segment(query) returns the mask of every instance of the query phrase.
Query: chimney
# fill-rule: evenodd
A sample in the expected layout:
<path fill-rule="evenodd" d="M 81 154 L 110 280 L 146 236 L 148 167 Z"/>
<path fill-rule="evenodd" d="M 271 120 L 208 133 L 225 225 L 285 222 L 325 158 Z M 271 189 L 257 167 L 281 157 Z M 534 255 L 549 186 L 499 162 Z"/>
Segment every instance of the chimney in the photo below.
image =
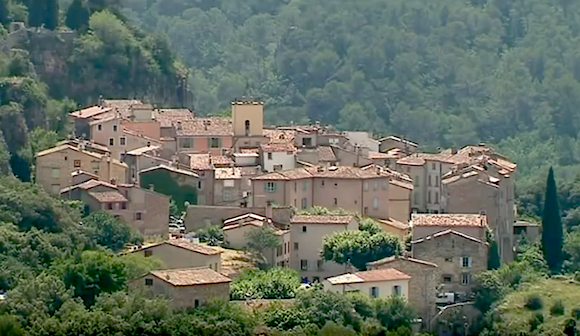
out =
<path fill-rule="evenodd" d="M 451 148 L 451 154 L 457 154 L 457 148 L 453 146 Z"/>
<path fill-rule="evenodd" d="M 272 205 L 272 201 L 268 201 L 266 202 L 265 211 L 265 216 L 267 219 L 271 219 L 273 215 Z"/>
<path fill-rule="evenodd" d="M 178 121 L 176 125 L 176 129 L 179 131 L 183 130 L 182 129 L 182 125 L 181 121 Z"/>

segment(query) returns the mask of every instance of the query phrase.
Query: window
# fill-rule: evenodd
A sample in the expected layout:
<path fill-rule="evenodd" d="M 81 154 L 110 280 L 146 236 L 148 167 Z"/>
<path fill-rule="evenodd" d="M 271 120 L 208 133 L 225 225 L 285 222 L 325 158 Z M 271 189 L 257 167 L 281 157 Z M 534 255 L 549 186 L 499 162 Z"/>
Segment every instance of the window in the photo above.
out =
<path fill-rule="evenodd" d="M 281 256 L 283 253 L 283 245 L 279 245 L 277 248 L 277 256 Z"/>
<path fill-rule="evenodd" d="M 462 257 L 460 261 L 461 263 L 461 265 L 459 266 L 466 268 L 471 268 L 472 266 L 472 259 L 469 257 Z"/>
<path fill-rule="evenodd" d="M 125 146 L 126 144 L 126 138 L 124 137 L 120 137 L 119 142 L 121 146 Z"/>
<path fill-rule="evenodd" d="M 307 232 L 307 226 L 302 226 L 302 232 L 305 233 Z"/>
<path fill-rule="evenodd" d="M 233 199 L 233 195 L 231 190 L 227 189 L 224 189 L 222 195 L 223 202 L 224 201 L 231 201 Z"/>
<path fill-rule="evenodd" d="M 438 187 L 439 185 L 439 176 L 435 176 L 435 186 Z"/>
<path fill-rule="evenodd" d="M 299 243 L 295 242 L 294 245 L 294 249 L 295 251 L 299 250 Z"/>
<path fill-rule="evenodd" d="M 294 199 L 294 207 L 297 207 L 297 199 Z"/>
<path fill-rule="evenodd" d="M 153 284 L 153 279 L 146 278 L 145 281 L 145 285 L 148 286 L 152 286 Z"/>
<path fill-rule="evenodd" d="M 334 205 L 337 206 L 338 202 L 337 198 L 334 198 Z"/>
<path fill-rule="evenodd" d="M 307 191 L 308 189 L 308 185 L 307 181 L 303 181 L 302 189 L 303 191 Z"/>
<path fill-rule="evenodd" d="M 370 288 L 370 296 L 376 298 L 377 298 L 379 294 L 379 288 L 375 286 Z"/>
<path fill-rule="evenodd" d="M 141 212 L 137 212 L 136 214 L 135 212 L 135 220 L 142 220 L 142 214 Z"/>
<path fill-rule="evenodd" d="M 109 138 L 109 144 L 110 146 L 114 146 L 114 138 Z"/>
<path fill-rule="evenodd" d="M 318 271 L 322 271 L 323 269 L 323 260 L 317 260 L 317 269 Z"/>
<path fill-rule="evenodd" d="M 431 186 L 432 185 L 431 176 L 430 174 L 428 177 L 428 186 Z"/>
<path fill-rule="evenodd" d="M 415 186 L 419 186 L 420 182 L 420 178 L 417 174 L 417 176 L 415 176 L 414 180 L 414 184 Z"/>
<path fill-rule="evenodd" d="M 308 270 L 308 261 L 303 259 L 300 262 L 300 266 L 301 270 L 305 271 Z"/>
<path fill-rule="evenodd" d="M 309 147 L 312 146 L 312 138 L 303 138 L 302 141 L 302 145 L 305 146 Z"/>
<path fill-rule="evenodd" d="M 434 163 L 432 163 L 432 170 L 436 170 L 436 164 Z"/>
<path fill-rule="evenodd" d="M 401 286 L 397 285 L 395 285 L 394 287 L 393 285 L 392 291 L 392 295 L 395 296 L 400 296 L 402 295 L 402 291 Z"/>
<path fill-rule="evenodd" d="M 107 209 L 109 210 L 113 210 L 113 203 L 107 203 Z"/>
<path fill-rule="evenodd" d="M 297 192 L 297 182 L 294 182 L 294 192 Z"/>
<path fill-rule="evenodd" d="M 52 177 L 55 178 L 60 178 L 60 169 L 58 168 L 52 168 L 51 173 Z"/>
<path fill-rule="evenodd" d="M 388 185 L 388 184 L 387 180 L 383 180 L 382 185 L 382 189 L 385 190 L 387 189 Z"/>
<path fill-rule="evenodd" d="M 224 187 L 229 188 L 233 188 L 235 185 L 235 180 L 224 180 L 223 185 Z"/>
<path fill-rule="evenodd" d="M 203 186 L 202 181 L 198 181 L 198 189 L 201 190 L 203 189 Z"/>
<path fill-rule="evenodd" d="M 97 127 L 97 129 L 100 133 L 102 130 L 102 126 L 100 123 Z"/>
<path fill-rule="evenodd" d="M 267 152 L 267 156 L 268 160 L 272 160 L 273 158 L 273 153 L 269 152 L 268 154 Z"/>
<path fill-rule="evenodd" d="M 439 192 L 435 192 L 435 198 L 434 202 L 435 204 L 439 204 Z"/>
<path fill-rule="evenodd" d="M 153 251 L 149 250 L 145 250 L 144 252 L 144 256 L 147 257 L 149 257 L 153 255 Z"/>
<path fill-rule="evenodd" d="M 100 169 L 100 162 L 98 161 L 93 161 L 92 160 L 91 165 L 92 170 L 97 171 Z"/>
<path fill-rule="evenodd" d="M 73 161 L 73 165 L 76 169 L 77 168 L 81 167 L 81 160 L 75 160 Z"/>
<path fill-rule="evenodd" d="M 444 259 L 446 263 L 447 262 L 452 262 L 453 260 L 453 258 L 449 257 L 451 258 L 446 258 Z"/>
<path fill-rule="evenodd" d="M 369 189 L 369 187 L 368 182 L 364 182 L 363 187 L 364 191 L 368 191 Z"/>
<path fill-rule="evenodd" d="M 365 215 L 368 214 L 368 207 L 364 207 L 364 210 L 363 211 Z"/>
<path fill-rule="evenodd" d="M 379 207 L 379 202 L 378 197 L 374 197 L 373 200 L 373 209 L 377 210 Z"/>
<path fill-rule="evenodd" d="M 443 275 L 443 283 L 452 283 L 452 276 L 450 275 Z"/>
<path fill-rule="evenodd" d="M 265 185 L 265 191 L 271 193 L 276 192 L 277 186 L 275 182 L 267 182 Z"/>
<path fill-rule="evenodd" d="M 246 136 L 250 134 L 250 122 L 249 120 L 245 120 L 245 134 Z"/>
<path fill-rule="evenodd" d="M 127 210 L 127 204 L 124 202 L 122 202 L 121 205 L 121 209 L 125 210 L 126 208 Z"/>
<path fill-rule="evenodd" d="M 323 186 L 324 188 L 325 182 L 324 180 L 323 180 L 321 180 L 321 186 Z"/>
<path fill-rule="evenodd" d="M 200 303 L 201 302 L 197 299 L 195 299 L 194 302 L 194 308 L 195 308 L 199 307 Z"/>
<path fill-rule="evenodd" d="M 464 285 L 469 285 L 471 282 L 471 277 L 470 273 L 462 273 L 461 280 L 461 284 Z"/>
<path fill-rule="evenodd" d="M 193 138 L 179 138 L 179 147 L 182 148 L 193 148 Z"/>
<path fill-rule="evenodd" d="M 279 165 L 274 165 L 273 168 L 274 171 L 282 171 L 283 169 L 283 165 L 281 164 L 277 164 Z"/>
<path fill-rule="evenodd" d="M 302 209 L 306 209 L 308 207 L 308 203 L 306 198 L 302 198 L 301 203 L 301 207 Z"/>
<path fill-rule="evenodd" d="M 117 132 L 117 125 L 114 125 L 112 126 L 113 132 Z"/>
<path fill-rule="evenodd" d="M 375 191 L 379 189 L 379 183 L 380 182 L 376 181 L 374 183 L 374 189 Z"/>
<path fill-rule="evenodd" d="M 210 148 L 220 148 L 221 146 L 221 139 L 219 138 L 210 138 Z"/>
<path fill-rule="evenodd" d="M 431 203 L 431 191 L 428 191 L 428 203 Z"/>
<path fill-rule="evenodd" d="M 418 192 L 414 192 L 413 199 L 414 204 L 418 205 L 419 201 L 419 194 Z"/>

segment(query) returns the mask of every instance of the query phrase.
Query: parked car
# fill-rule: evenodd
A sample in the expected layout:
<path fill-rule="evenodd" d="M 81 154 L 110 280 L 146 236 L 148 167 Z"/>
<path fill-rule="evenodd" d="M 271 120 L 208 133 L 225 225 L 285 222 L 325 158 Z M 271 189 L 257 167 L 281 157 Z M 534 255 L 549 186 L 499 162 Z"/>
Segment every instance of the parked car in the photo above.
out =
<path fill-rule="evenodd" d="M 455 303 L 455 293 L 451 292 L 446 292 L 444 293 L 438 293 L 436 299 L 436 304 L 442 305 L 446 305 Z"/>

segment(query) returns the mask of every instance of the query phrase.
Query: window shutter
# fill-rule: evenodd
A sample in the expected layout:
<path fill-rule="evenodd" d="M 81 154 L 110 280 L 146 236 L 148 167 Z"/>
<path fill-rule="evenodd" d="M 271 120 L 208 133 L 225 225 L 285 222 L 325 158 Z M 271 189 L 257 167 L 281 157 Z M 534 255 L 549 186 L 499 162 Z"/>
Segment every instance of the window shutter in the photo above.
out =
<path fill-rule="evenodd" d="M 458 265 L 462 268 L 463 267 L 463 263 L 464 257 L 460 257 L 459 260 L 459 264 L 461 265 Z"/>
<path fill-rule="evenodd" d="M 267 181 L 264 185 L 264 191 L 267 192 L 268 192 L 268 183 Z"/>
<path fill-rule="evenodd" d="M 274 182 L 273 185 L 273 191 L 276 192 L 277 190 L 277 183 Z"/>
<path fill-rule="evenodd" d="M 468 265 L 470 269 L 472 266 L 472 258 L 470 257 L 468 257 Z"/>

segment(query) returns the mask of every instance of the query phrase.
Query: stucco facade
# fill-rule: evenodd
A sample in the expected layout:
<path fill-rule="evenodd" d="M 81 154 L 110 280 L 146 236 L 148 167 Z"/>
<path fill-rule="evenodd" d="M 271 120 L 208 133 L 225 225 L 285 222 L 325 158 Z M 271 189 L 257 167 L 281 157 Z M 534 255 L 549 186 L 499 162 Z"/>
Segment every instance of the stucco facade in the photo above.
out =
<path fill-rule="evenodd" d="M 80 170 L 88 172 L 97 176 L 100 180 L 109 182 L 113 180 L 117 183 L 125 183 L 127 165 L 107 155 L 86 151 L 82 144 L 78 146 L 62 145 L 40 152 L 36 156 L 36 182 L 44 187 L 46 191 L 53 195 L 60 195 L 60 189 L 68 187 L 72 185 L 72 173 Z"/>
<path fill-rule="evenodd" d="M 399 296 L 409 299 L 409 285 L 411 277 L 398 270 L 392 269 L 378 269 L 364 272 L 358 272 L 351 274 L 344 274 L 340 276 L 329 278 L 323 281 L 324 289 L 329 291 L 341 293 L 352 292 L 359 292 L 377 298 L 387 298 L 391 296 Z M 381 275 L 385 272 L 386 276 Z"/>
<path fill-rule="evenodd" d="M 330 261 L 325 261 L 319 256 L 322 249 L 322 242 L 324 237 L 343 230 L 358 230 L 358 223 L 353 216 L 302 216 L 298 215 L 292 219 L 291 230 L 291 254 L 290 263 L 292 268 L 298 270 L 304 281 L 321 281 L 325 278 L 345 273 L 349 270 L 347 266 Z"/>
<path fill-rule="evenodd" d="M 221 251 L 204 245 L 197 244 L 183 240 L 170 240 L 163 242 L 144 246 L 136 250 L 131 251 L 128 253 L 138 254 L 147 257 L 154 257 L 162 261 L 165 269 L 191 268 L 194 267 L 206 267 L 218 272 L 221 272 Z"/>

